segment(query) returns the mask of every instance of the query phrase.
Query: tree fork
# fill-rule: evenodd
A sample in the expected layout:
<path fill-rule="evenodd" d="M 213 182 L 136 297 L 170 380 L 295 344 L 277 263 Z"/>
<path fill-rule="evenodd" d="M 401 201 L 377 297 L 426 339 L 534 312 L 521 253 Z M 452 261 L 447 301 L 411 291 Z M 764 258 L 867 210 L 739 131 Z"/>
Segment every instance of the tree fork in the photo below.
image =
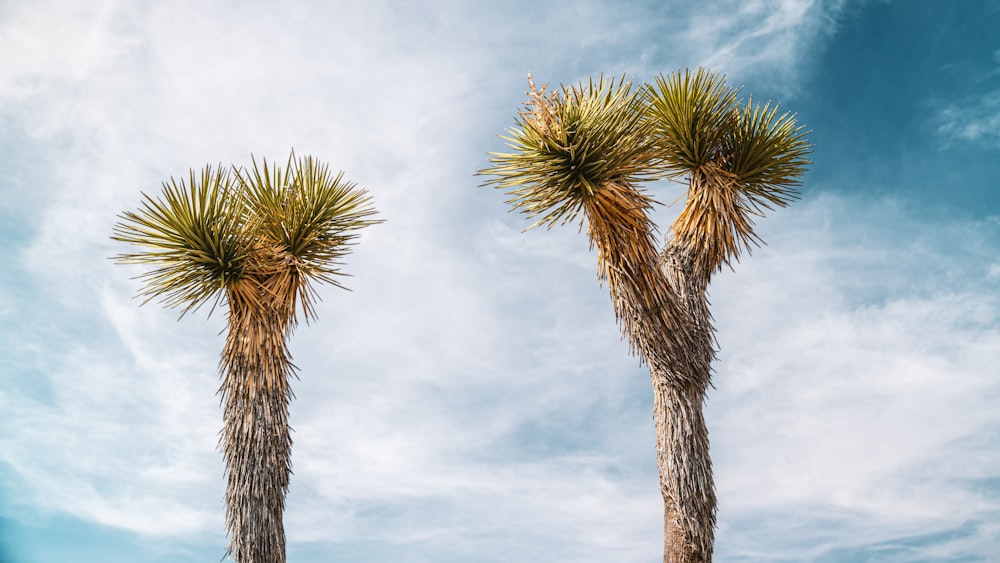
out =
<path fill-rule="evenodd" d="M 709 311 L 707 295 L 707 279 L 697 274 L 695 253 L 670 241 L 659 258 L 660 272 L 688 316 L 689 342 L 695 349 L 682 356 L 662 347 L 644 346 L 643 352 L 649 366 L 653 386 L 657 457 L 662 495 L 664 499 L 664 563 L 704 563 L 712 560 L 717 503 L 715 494 L 708 433 L 703 413 L 703 403 L 711 378 L 711 363 L 715 357 L 714 329 Z"/>

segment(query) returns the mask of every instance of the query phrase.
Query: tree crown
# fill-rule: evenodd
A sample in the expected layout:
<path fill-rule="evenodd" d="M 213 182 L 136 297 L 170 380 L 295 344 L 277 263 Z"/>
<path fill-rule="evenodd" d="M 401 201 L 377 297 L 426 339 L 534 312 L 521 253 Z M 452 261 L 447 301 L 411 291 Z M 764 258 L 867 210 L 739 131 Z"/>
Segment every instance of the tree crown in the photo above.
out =
<path fill-rule="evenodd" d="M 171 179 L 164 183 L 161 198 L 144 194 L 139 210 L 122 212 L 114 228 L 112 239 L 140 247 L 138 251 L 114 256 L 120 263 L 153 265 L 154 269 L 137 277 L 145 283 L 139 294 L 147 302 L 159 298 L 167 307 L 182 307 L 182 316 L 212 300 L 214 307 L 225 291 L 244 288 L 249 280 L 267 280 L 268 291 L 287 291 L 294 315 L 296 301 L 309 319 L 315 297 L 312 280 L 341 286 L 343 260 L 363 228 L 376 223 L 372 200 L 365 190 L 343 179 L 343 172 L 334 175 L 325 164 L 309 156 L 298 158 L 291 154 L 285 166 L 253 159 L 250 169 L 207 165 L 200 173 L 189 171 L 187 181 Z M 254 292 L 238 290 L 244 298 L 252 299 Z"/>

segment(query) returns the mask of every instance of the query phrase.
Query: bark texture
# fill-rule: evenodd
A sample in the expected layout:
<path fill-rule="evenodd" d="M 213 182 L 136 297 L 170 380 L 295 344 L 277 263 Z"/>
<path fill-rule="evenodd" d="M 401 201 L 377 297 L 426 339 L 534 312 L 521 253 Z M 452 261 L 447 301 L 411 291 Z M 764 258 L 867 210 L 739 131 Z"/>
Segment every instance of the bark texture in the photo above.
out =
<path fill-rule="evenodd" d="M 617 287 L 614 291 L 616 305 L 624 308 L 623 328 L 634 346 L 649 366 L 654 394 L 654 413 L 657 453 L 661 490 L 664 501 L 664 563 L 699 563 L 712 561 L 716 507 L 708 434 L 703 414 L 703 402 L 710 383 L 711 364 L 715 357 L 715 342 L 706 293 L 707 281 L 695 271 L 695 254 L 671 242 L 659 256 L 655 283 L 666 287 L 660 290 L 671 297 L 669 314 L 681 316 L 667 325 L 663 321 L 663 312 L 635 306 L 634 289 L 626 293 Z"/>
<path fill-rule="evenodd" d="M 288 407 L 292 394 L 289 383 L 294 371 L 286 342 L 293 320 L 289 313 L 290 303 L 271 287 L 273 279 L 250 276 L 229 291 L 229 330 L 221 364 L 223 379 L 220 389 L 224 404 L 224 422 L 220 443 L 225 458 L 227 475 L 226 502 L 226 525 L 231 539 L 226 553 L 231 555 L 236 563 L 284 563 L 286 559 L 283 514 L 291 470 L 291 439 L 288 421 Z"/>
<path fill-rule="evenodd" d="M 650 349 L 646 357 L 650 367 L 654 393 L 654 415 L 656 430 L 657 455 L 664 506 L 664 563 L 711 562 L 713 550 L 716 502 L 707 428 L 703 414 L 703 402 L 710 383 L 711 364 L 715 356 L 715 339 L 707 298 L 707 279 L 697 273 L 695 254 L 669 242 L 660 257 L 660 270 L 689 316 L 689 328 L 694 347 L 687 359 L 670 355 L 668 350 Z"/>
<path fill-rule="evenodd" d="M 672 383 L 669 376 L 652 372 L 654 395 L 654 414 L 656 429 L 657 453 L 661 490 L 664 500 L 664 563 L 699 563 L 712 561 L 716 505 L 707 430 L 702 413 L 703 390 L 694 385 L 678 386 Z"/>
<path fill-rule="evenodd" d="M 714 337 L 706 295 L 708 275 L 697 270 L 699 254 L 680 241 L 671 240 L 661 254 L 656 251 L 653 236 L 654 230 L 646 212 L 651 205 L 647 197 L 625 182 L 602 186 L 586 208 L 591 245 L 598 251 L 599 273 L 609 285 L 616 315 L 633 351 L 641 355 L 649 366 L 653 383 L 658 465 L 665 506 L 664 561 L 682 563 L 711 561 L 714 532 L 716 505 L 707 431 L 702 412 L 705 393 L 710 384 L 711 364 L 715 356 Z"/>

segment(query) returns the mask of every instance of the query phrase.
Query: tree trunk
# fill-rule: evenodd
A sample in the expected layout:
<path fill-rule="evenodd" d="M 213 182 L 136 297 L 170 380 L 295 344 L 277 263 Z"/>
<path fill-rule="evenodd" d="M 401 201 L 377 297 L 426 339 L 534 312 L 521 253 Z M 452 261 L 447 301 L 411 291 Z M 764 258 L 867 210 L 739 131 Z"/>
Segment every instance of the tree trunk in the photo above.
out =
<path fill-rule="evenodd" d="M 229 551 L 236 563 L 285 563 L 285 536 L 283 526 L 283 513 L 289 480 L 291 443 L 288 424 L 287 394 L 280 390 L 253 391 L 243 388 L 228 394 L 225 401 L 224 448 L 228 470 L 226 495 L 227 501 L 227 527 L 231 537 Z"/>
<path fill-rule="evenodd" d="M 236 563 L 284 563 L 286 559 L 283 514 L 291 470 L 291 439 L 288 421 L 288 407 L 292 395 L 289 383 L 294 370 L 286 343 L 291 321 L 287 303 L 275 298 L 277 294 L 252 278 L 229 293 L 229 330 L 221 364 L 223 380 L 219 391 L 224 400 L 224 422 L 220 443 L 225 458 L 227 475 L 226 502 L 226 522 L 231 541 L 227 550 Z"/>
<path fill-rule="evenodd" d="M 699 563 L 712 561 L 716 505 L 707 429 L 703 414 L 703 403 L 711 375 L 711 363 L 715 356 L 714 330 L 709 312 L 706 292 L 707 282 L 693 272 L 694 260 L 692 254 L 668 243 L 660 258 L 660 270 L 689 315 L 690 343 L 698 348 L 685 355 L 678 355 L 659 347 L 644 347 L 645 358 L 650 368 L 654 394 L 654 412 L 657 452 L 661 490 L 664 500 L 664 563 Z"/>
<path fill-rule="evenodd" d="M 682 563 L 711 561 L 716 507 L 707 433 L 702 412 L 703 399 L 710 383 L 711 365 L 715 355 L 714 332 L 709 314 L 706 292 L 708 276 L 695 269 L 697 254 L 671 240 L 661 254 L 654 246 L 652 225 L 646 213 L 651 203 L 630 185 L 609 183 L 596 192 L 586 208 L 591 245 L 598 250 L 599 274 L 609 285 L 616 315 L 633 351 L 641 355 L 649 366 L 653 382 L 658 460 L 662 492 L 665 503 L 665 540 L 664 561 Z"/>
<path fill-rule="evenodd" d="M 703 391 L 691 385 L 685 388 L 675 386 L 661 374 L 653 374 L 654 400 L 654 415 L 656 427 L 657 457 L 660 473 L 661 492 L 664 500 L 664 563 L 695 563 L 710 562 L 712 558 L 716 506 L 707 431 L 702 413 Z"/>

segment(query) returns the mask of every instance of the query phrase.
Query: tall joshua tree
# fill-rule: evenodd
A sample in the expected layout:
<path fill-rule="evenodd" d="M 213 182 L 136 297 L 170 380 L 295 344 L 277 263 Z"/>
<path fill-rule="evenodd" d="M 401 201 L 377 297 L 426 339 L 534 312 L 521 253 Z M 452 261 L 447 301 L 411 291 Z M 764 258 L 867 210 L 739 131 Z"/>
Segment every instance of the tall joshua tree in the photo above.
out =
<path fill-rule="evenodd" d="M 330 172 L 328 166 L 310 157 L 296 159 L 293 153 L 285 167 L 254 160 L 250 170 L 207 166 L 199 174 L 192 170 L 185 180 L 164 182 L 161 199 L 145 195 L 139 211 L 122 213 L 111 238 L 138 246 L 141 250 L 116 256 L 121 263 L 150 265 L 156 268 L 138 277 L 145 283 L 140 293 L 147 300 L 160 299 L 167 307 L 182 307 L 181 316 L 209 302 L 226 305 L 228 330 L 220 361 L 221 383 L 219 391 L 224 404 L 224 421 L 220 444 L 227 465 L 226 526 L 231 539 L 226 552 L 238 563 L 284 563 L 285 538 L 282 520 L 291 467 L 291 441 L 287 410 L 292 396 L 290 381 L 296 374 L 287 345 L 300 311 L 307 321 L 314 317 L 315 281 L 340 286 L 341 264 L 362 228 L 378 222 L 366 191 Z"/>
<path fill-rule="evenodd" d="M 729 88 L 721 77 L 700 69 L 696 72 L 681 71 L 636 90 L 626 80 L 598 80 L 548 93 L 529 80 L 528 102 L 504 137 L 513 152 L 492 153 L 489 184 L 509 191 L 511 205 L 536 220 L 530 227 L 571 222 L 582 213 L 592 248 L 597 249 L 600 280 L 608 282 L 616 315 L 632 351 L 648 363 L 653 383 L 657 454 L 664 508 L 664 562 L 711 562 L 716 508 L 707 430 L 702 409 L 715 355 L 714 338 L 706 292 L 712 274 L 756 241 L 752 218 L 773 205 L 785 206 L 794 196 L 810 145 L 790 114 L 777 115 L 777 107 L 738 101 L 738 91 Z M 641 186 L 644 181 L 663 176 L 688 179 L 687 201 L 661 252 L 656 249 L 655 227 L 648 214 L 655 202 Z"/>

